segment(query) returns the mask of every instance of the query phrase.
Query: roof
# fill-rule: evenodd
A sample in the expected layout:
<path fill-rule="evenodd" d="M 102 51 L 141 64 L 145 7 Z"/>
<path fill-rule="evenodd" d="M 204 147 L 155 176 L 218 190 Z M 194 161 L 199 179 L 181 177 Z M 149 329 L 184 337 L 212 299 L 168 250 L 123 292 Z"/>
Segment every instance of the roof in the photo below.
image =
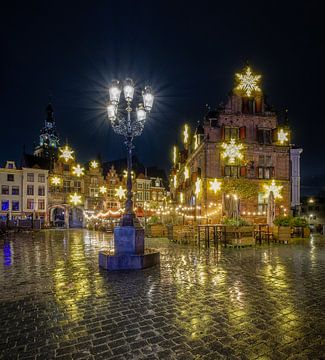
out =
<path fill-rule="evenodd" d="M 31 168 L 37 168 L 49 170 L 51 169 L 51 163 L 50 159 L 48 159 L 37 156 L 30 154 L 25 153 L 23 154 L 22 163 L 22 167 Z"/>

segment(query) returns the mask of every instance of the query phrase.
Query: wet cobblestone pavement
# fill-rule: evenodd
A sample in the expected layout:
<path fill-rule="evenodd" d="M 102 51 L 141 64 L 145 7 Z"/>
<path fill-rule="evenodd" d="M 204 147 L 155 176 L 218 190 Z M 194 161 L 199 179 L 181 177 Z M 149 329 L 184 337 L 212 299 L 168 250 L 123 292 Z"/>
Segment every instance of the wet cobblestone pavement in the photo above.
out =
<path fill-rule="evenodd" d="M 325 359 L 324 321 L 325 317 L 325 239 L 320 237 L 294 245 L 265 246 L 246 249 L 224 249 L 207 251 L 187 246 L 176 245 L 162 239 L 150 239 L 146 244 L 153 248 L 159 248 L 162 254 L 160 267 L 132 272 L 107 273 L 98 268 L 98 250 L 107 248 L 111 243 L 111 237 L 101 233 L 78 230 L 51 230 L 38 233 L 33 237 L 27 234 L 0 240 L 0 359 L 185 359 Z"/>

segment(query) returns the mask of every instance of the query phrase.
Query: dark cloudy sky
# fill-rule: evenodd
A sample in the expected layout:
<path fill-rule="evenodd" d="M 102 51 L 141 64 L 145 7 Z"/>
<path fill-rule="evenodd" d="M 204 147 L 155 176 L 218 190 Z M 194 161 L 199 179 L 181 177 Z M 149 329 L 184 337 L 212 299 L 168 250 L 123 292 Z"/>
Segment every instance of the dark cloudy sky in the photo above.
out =
<path fill-rule="evenodd" d="M 113 159 L 125 155 L 121 138 L 113 134 L 106 118 L 107 85 L 112 78 L 132 77 L 140 88 L 147 83 L 151 84 L 156 94 L 156 102 L 152 116 L 141 138 L 137 140 L 136 153 L 146 165 L 157 165 L 168 167 L 170 148 L 175 141 L 181 124 L 186 121 L 194 125 L 202 117 L 206 103 L 213 106 L 224 100 L 228 91 L 232 88 L 234 73 L 248 60 L 254 69 L 263 75 L 263 89 L 270 101 L 279 111 L 288 108 L 295 143 L 304 148 L 302 163 L 303 184 L 323 186 L 325 177 L 325 124 L 321 83 L 324 79 L 321 67 L 324 61 L 321 25 L 321 12 L 312 1 L 172 1 L 44 1 L 8 2 L 1 8 L 1 76 L 0 81 L 1 129 L 0 160 L 20 159 L 23 143 L 30 152 L 44 121 L 44 110 L 51 92 L 58 129 L 63 141 L 67 138 L 82 162 L 101 153 L 104 159 Z"/>

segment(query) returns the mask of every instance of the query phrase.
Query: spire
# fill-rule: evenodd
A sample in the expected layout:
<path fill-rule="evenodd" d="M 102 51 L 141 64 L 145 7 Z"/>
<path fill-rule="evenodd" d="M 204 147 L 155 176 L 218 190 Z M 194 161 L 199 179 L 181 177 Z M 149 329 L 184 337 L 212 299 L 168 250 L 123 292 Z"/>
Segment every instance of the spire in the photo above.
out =
<path fill-rule="evenodd" d="M 284 125 L 289 126 L 289 120 L 288 113 L 288 109 L 285 109 L 284 120 Z"/>
<path fill-rule="evenodd" d="M 54 120 L 54 112 L 53 107 L 50 101 L 46 108 L 46 121 L 48 122 L 52 122 L 53 124 Z"/>

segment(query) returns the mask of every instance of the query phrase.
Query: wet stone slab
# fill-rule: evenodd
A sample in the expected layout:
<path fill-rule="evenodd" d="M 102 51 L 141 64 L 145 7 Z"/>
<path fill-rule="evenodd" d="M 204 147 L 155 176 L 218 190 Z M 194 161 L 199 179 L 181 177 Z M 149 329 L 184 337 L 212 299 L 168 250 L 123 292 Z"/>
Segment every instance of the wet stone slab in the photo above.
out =
<path fill-rule="evenodd" d="M 0 239 L 0 359 L 238 359 L 321 359 L 325 357 L 324 325 L 325 315 L 325 238 L 318 237 L 293 245 L 264 246 L 246 249 L 213 249 L 207 250 L 173 244 L 164 239 L 146 239 L 146 246 L 161 251 L 160 266 L 137 271 L 106 272 L 98 267 L 98 252 L 108 250 L 112 245 L 112 237 L 103 233 L 79 230 L 48 230 L 32 235 L 23 234 Z"/>

